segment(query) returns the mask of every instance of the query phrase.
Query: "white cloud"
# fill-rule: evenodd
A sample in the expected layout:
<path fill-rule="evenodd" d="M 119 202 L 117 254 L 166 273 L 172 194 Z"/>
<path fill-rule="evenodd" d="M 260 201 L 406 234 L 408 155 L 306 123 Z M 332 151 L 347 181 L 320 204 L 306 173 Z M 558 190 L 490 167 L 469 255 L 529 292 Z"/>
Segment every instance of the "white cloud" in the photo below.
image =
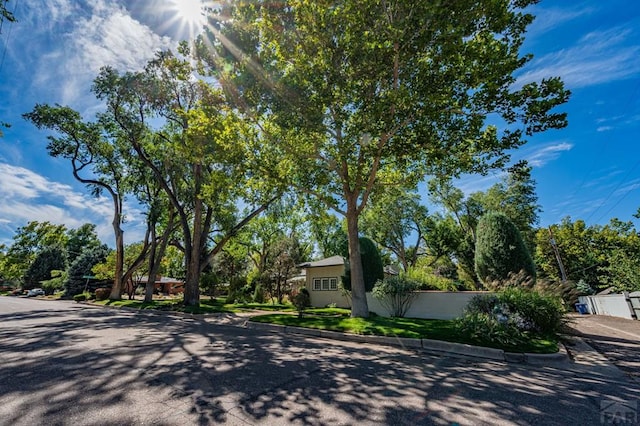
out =
<path fill-rule="evenodd" d="M 640 188 L 640 179 L 636 179 L 634 180 L 629 182 L 625 185 L 618 188 L 612 195 L 615 196 L 619 196 L 621 195 L 625 196 L 629 193 L 639 188 Z"/>
<path fill-rule="evenodd" d="M 551 29 L 558 27 L 563 24 L 585 15 L 593 14 L 597 10 L 592 7 L 588 7 L 583 4 L 574 5 L 570 8 L 561 8 L 553 7 L 547 8 L 536 6 L 530 9 L 535 17 L 535 19 L 528 29 L 528 37 L 534 37 Z"/>
<path fill-rule="evenodd" d="M 16 61 L 23 62 L 23 67 L 33 67 L 36 71 L 31 90 L 38 93 L 39 98 L 77 107 L 80 102 L 83 107 L 91 106 L 86 104 L 95 102 L 89 92 L 91 83 L 102 66 L 112 66 L 121 71 L 139 70 L 157 51 L 174 47 L 176 43 L 169 38 L 157 35 L 147 26 L 132 18 L 124 8 L 116 3 L 102 0 L 87 2 L 74 2 L 63 0 L 42 3 L 27 0 L 30 14 L 20 19 L 25 22 L 25 27 L 17 26 L 20 32 L 14 47 L 13 57 Z M 28 44 L 30 37 L 28 26 L 37 25 L 38 31 L 35 36 L 40 38 Z M 31 65 L 25 60 L 36 59 L 37 63 Z"/>
<path fill-rule="evenodd" d="M 595 130 L 598 132 L 602 132 L 611 130 L 614 128 L 611 126 L 600 126 Z"/>
<path fill-rule="evenodd" d="M 550 144 L 548 144 L 524 155 L 524 159 L 533 167 L 540 167 L 558 158 L 562 152 L 568 151 L 572 149 L 573 145 L 567 142 L 557 142 Z"/>
<path fill-rule="evenodd" d="M 112 201 L 104 197 L 96 198 L 77 192 L 72 186 L 49 180 L 43 176 L 28 169 L 0 162 L 0 175 L 4 176 L 0 181 L 0 191 L 4 196 L 4 200 L 0 205 L 0 234 L 11 234 L 19 227 L 31 221 L 48 221 L 52 223 L 66 225 L 68 229 L 76 228 L 85 223 L 95 223 L 97 227 L 97 233 L 101 240 L 112 244 L 114 239 L 111 224 L 113 213 Z M 132 242 L 142 239 L 144 230 L 140 230 L 141 215 L 139 210 L 131 206 L 126 206 L 128 216 L 131 222 L 127 226 L 127 241 Z"/>
<path fill-rule="evenodd" d="M 169 38 L 159 36 L 120 9 L 109 9 L 104 12 L 92 15 L 90 19 L 79 22 L 70 37 L 72 43 L 79 53 L 75 60 L 81 65 L 95 73 L 103 66 L 108 65 L 124 71 L 138 70 L 159 50 L 171 47 L 173 43 Z"/>
<path fill-rule="evenodd" d="M 517 159 L 525 159 L 532 167 L 541 167 L 559 157 L 561 153 L 572 149 L 573 145 L 567 142 L 561 141 L 548 144 L 536 149 L 524 149 L 518 152 Z M 462 177 L 455 182 L 455 186 L 461 190 L 467 195 L 480 191 L 485 191 L 493 185 L 497 183 L 506 176 L 507 171 L 497 171 L 486 176 L 474 175 L 467 175 Z"/>
<path fill-rule="evenodd" d="M 586 182 L 582 186 L 585 188 L 595 188 L 601 190 L 613 187 L 614 183 L 614 177 L 618 176 L 624 172 L 619 169 L 615 168 L 610 170 L 596 170 L 592 173 L 593 172 L 589 171 L 589 175 L 594 173 L 599 177 Z"/>
<path fill-rule="evenodd" d="M 626 44 L 632 33 L 631 29 L 620 26 L 604 31 L 596 31 L 586 34 L 572 47 L 545 55 L 531 62 L 528 66 L 528 70 L 518 77 L 518 85 L 554 76 L 561 76 L 568 88 L 577 88 L 595 85 L 629 78 L 640 73 L 640 46 Z"/>

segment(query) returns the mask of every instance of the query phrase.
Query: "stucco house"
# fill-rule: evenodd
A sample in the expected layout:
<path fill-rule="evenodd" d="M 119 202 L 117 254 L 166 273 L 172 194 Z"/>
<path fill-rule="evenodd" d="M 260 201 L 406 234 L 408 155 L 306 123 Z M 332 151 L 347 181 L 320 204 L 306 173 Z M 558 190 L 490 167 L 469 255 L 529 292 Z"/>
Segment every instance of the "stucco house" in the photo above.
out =
<path fill-rule="evenodd" d="M 341 278 L 345 272 L 345 259 L 341 256 L 334 256 L 312 262 L 306 262 L 297 266 L 304 270 L 306 279 L 305 286 L 309 292 L 312 307 L 324 307 L 334 303 L 337 307 L 350 308 L 350 301 L 344 294 L 340 287 Z"/>

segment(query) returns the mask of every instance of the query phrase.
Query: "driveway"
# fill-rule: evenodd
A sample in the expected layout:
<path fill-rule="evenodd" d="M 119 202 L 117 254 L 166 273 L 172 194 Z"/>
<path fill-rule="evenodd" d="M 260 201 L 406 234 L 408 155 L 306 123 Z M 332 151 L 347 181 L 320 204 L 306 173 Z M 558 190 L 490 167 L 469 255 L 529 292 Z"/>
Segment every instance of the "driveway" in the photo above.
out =
<path fill-rule="evenodd" d="M 610 361 L 627 374 L 635 378 L 640 384 L 640 321 L 601 315 L 573 315 L 571 319 L 570 328 L 573 334 L 582 338 Z"/>
<path fill-rule="evenodd" d="M 192 318 L 164 313 L 128 311 L 91 307 L 67 302 L 0 297 L 0 425 L 204 425 L 213 424 L 262 425 L 305 424 L 314 425 L 529 425 L 598 425 L 610 418 L 612 405 L 625 408 L 630 415 L 640 397 L 638 386 L 616 369 L 592 369 L 588 364 L 568 363 L 549 368 L 434 355 L 397 348 L 266 333 L 240 327 L 229 316 Z"/>

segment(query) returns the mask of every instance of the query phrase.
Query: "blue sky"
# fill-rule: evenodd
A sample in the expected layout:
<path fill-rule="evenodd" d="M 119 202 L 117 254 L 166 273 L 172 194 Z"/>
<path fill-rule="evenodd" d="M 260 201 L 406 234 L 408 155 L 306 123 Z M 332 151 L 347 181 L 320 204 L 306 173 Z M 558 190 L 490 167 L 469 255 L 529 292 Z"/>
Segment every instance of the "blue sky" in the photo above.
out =
<path fill-rule="evenodd" d="M 88 89 L 101 66 L 110 65 L 122 70 L 137 70 L 159 49 L 173 47 L 194 30 L 189 8 L 196 0 L 138 0 L 134 1 L 78 0 L 10 0 L 8 6 L 20 21 L 14 24 L 3 23 L 0 36 L 0 121 L 12 123 L 0 140 L 0 243 L 8 243 L 17 228 L 32 220 L 62 223 L 73 229 L 86 222 L 97 223 L 100 237 L 109 243 L 113 239 L 110 224 L 112 211 L 109 200 L 92 198 L 87 190 L 74 180 L 66 161 L 50 158 L 45 151 L 47 133 L 39 131 L 20 117 L 37 103 L 58 103 L 71 106 L 90 118 L 99 107 Z M 573 94 L 565 109 L 569 115 L 569 128 L 538 134 L 512 155 L 513 160 L 526 159 L 532 164 L 542 210 L 540 225 L 547 226 L 567 216 L 584 219 L 590 224 L 605 224 L 613 217 L 630 221 L 640 204 L 640 2 L 633 0 L 583 1 L 543 0 L 531 10 L 538 17 L 529 30 L 523 52 L 534 53 L 534 58 L 518 77 L 521 83 L 550 76 L 561 76 Z M 126 243 L 141 239 L 141 213 L 132 203 L 127 212 Z M 462 179 L 458 184 L 467 193 L 485 189 L 501 177 L 497 172 L 485 177 L 471 176 Z"/>

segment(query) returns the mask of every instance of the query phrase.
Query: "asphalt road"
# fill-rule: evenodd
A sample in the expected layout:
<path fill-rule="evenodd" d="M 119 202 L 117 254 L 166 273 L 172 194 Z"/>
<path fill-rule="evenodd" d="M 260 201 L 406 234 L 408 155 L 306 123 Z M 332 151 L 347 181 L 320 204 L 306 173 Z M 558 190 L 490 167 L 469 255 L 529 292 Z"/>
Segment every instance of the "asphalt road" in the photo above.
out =
<path fill-rule="evenodd" d="M 174 315 L 106 309 L 66 302 L 0 297 L 0 425 L 131 425 L 284 424 L 335 425 L 345 424 L 432 425 L 527 425 L 598 425 L 612 420 L 612 406 L 624 409 L 629 420 L 640 398 L 639 385 L 617 369 L 608 365 L 592 366 L 588 362 L 566 363 L 551 368 L 441 356 L 396 348 L 259 332 L 241 327 L 230 317 L 191 318 Z"/>
<path fill-rule="evenodd" d="M 581 337 L 611 362 L 623 371 L 634 378 L 640 385 L 640 321 L 601 315 L 573 315 L 570 324 L 570 328 L 574 334 Z"/>

